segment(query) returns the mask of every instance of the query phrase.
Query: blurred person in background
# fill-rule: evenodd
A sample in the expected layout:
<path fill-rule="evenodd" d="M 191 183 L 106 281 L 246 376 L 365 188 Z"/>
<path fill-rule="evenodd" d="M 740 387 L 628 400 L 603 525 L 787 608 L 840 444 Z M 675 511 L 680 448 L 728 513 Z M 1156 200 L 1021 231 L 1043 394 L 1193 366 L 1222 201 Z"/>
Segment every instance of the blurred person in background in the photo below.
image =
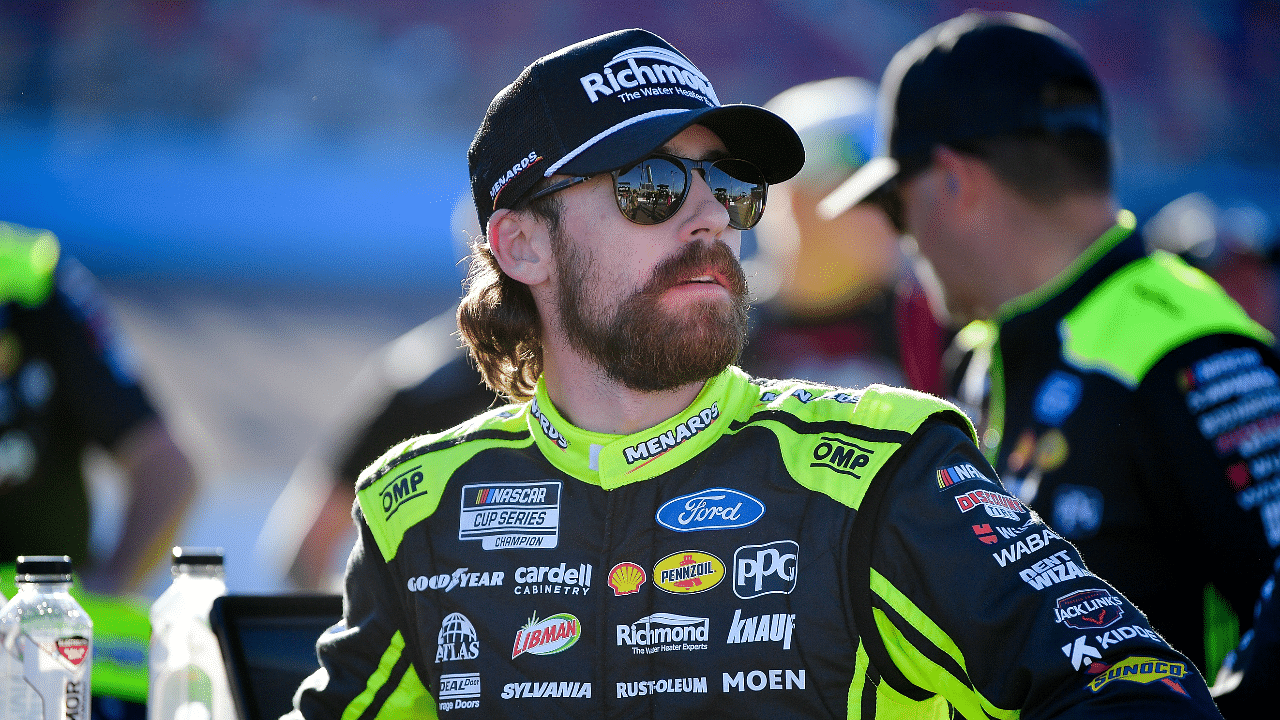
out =
<path fill-rule="evenodd" d="M 7 596 L 12 594 L 13 566 L 18 555 L 69 555 L 77 567 L 77 597 L 95 622 L 94 711 L 111 718 L 125 711 L 136 716 L 146 695 L 148 626 L 145 603 L 109 597 L 136 592 L 170 548 L 196 491 L 196 474 L 146 394 L 135 371 L 131 352 L 108 313 L 107 303 L 89 272 L 72 258 L 62 256 L 54 234 L 0 222 L 0 432 L 0 564 Z M 96 447 L 110 453 L 127 485 L 122 530 L 104 558 L 90 552 L 90 504 L 84 469 L 88 454 Z M 107 697 L 133 701 L 132 709 L 101 705 Z"/>
<path fill-rule="evenodd" d="M 971 407 L 982 408 L 982 447 L 1008 487 L 1078 548 L 1091 571 L 1109 579 L 1148 616 L 1154 628 L 1212 676 L 1243 630 L 1255 624 L 1251 668 L 1233 661 L 1239 686 L 1218 698 L 1225 711 L 1242 712 L 1274 690 L 1277 606 L 1271 595 L 1280 529 L 1280 361 L 1270 347 L 1273 338 L 1208 277 L 1166 253 L 1147 254 L 1133 214 L 1119 210 L 1111 185 L 1110 122 L 1101 86 L 1074 42 L 1050 24 L 1021 14 L 971 12 L 935 27 L 895 54 L 882 79 L 886 141 L 883 152 L 823 202 L 831 215 L 869 198 L 911 236 L 939 280 L 945 306 L 955 319 L 991 321 L 964 329 L 958 338 L 972 348 L 961 387 Z M 1097 649 L 1133 642 L 1122 624 L 1106 621 L 1079 639 Z M 1022 541 L 975 524 L 973 532 L 999 556 Z M 1033 557 L 1007 556 L 1014 569 L 1035 561 Z"/>
<path fill-rule="evenodd" d="M 771 99 L 764 106 L 790 122 L 805 143 L 806 165 L 794 179 L 770 188 L 770 210 L 754 229 L 759 251 L 746 265 L 757 300 L 753 327 L 740 366 L 755 375 L 803 379 L 859 388 L 876 381 L 941 394 L 945 391 L 940 372 L 945 337 L 899 249 L 898 234 L 879 211 L 868 207 L 855 208 L 832 220 L 816 214 L 817 203 L 874 154 L 876 90 L 872 83 L 858 77 L 838 77 L 796 85 Z"/>

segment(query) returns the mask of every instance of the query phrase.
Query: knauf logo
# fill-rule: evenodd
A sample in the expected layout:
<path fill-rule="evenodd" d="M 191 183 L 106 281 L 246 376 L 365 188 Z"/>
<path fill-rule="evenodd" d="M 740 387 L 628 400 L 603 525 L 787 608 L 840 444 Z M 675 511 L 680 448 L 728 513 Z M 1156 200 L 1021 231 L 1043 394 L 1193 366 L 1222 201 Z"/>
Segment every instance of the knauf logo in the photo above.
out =
<path fill-rule="evenodd" d="M 679 94 L 698 99 L 713 107 L 718 107 L 720 103 L 710 82 L 693 64 L 675 51 L 653 46 L 643 46 L 621 52 L 604 65 L 601 73 L 589 73 L 579 79 L 591 103 L 595 103 L 601 95 L 611 96 L 617 93 L 624 102 L 646 96 Z"/>

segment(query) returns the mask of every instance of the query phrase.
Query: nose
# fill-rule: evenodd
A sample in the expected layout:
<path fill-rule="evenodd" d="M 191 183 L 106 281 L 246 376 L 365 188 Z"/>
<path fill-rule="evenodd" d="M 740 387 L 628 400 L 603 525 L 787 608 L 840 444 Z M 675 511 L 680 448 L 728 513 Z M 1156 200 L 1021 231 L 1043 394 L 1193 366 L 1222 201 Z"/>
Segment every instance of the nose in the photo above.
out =
<path fill-rule="evenodd" d="M 689 194 L 685 201 L 683 211 L 689 214 L 682 227 L 682 236 L 687 240 L 702 240 L 727 239 L 726 234 L 729 229 L 730 215 L 724 204 L 715 195 L 705 177 L 705 170 L 697 169 L 691 173 Z"/>

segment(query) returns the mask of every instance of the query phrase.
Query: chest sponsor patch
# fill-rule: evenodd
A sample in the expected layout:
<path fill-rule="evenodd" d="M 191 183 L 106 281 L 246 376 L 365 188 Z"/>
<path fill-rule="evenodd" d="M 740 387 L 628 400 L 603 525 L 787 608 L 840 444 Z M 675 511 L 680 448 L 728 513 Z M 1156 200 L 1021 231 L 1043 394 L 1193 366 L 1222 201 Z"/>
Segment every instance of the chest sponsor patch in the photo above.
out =
<path fill-rule="evenodd" d="M 765 514 L 765 505 L 758 499 L 746 493 L 733 489 L 716 487 L 674 498 L 663 504 L 656 513 L 655 520 L 662 526 L 678 532 L 733 529 L 749 526 L 759 520 Z"/>
<path fill-rule="evenodd" d="M 690 594 L 704 592 L 713 588 L 723 580 L 726 574 L 723 562 L 712 554 L 700 551 L 681 551 L 667 556 L 656 563 L 653 572 L 653 580 L 655 585 L 667 592 L 675 594 Z"/>
<path fill-rule="evenodd" d="M 551 549 L 557 547 L 562 482 L 548 480 L 538 482 L 510 483 L 487 483 L 467 485 L 462 487 L 459 523 L 459 541 L 479 540 L 484 550 L 515 548 Z"/>
<path fill-rule="evenodd" d="M 1056 622 L 1075 629 L 1090 630 L 1106 628 L 1117 622 L 1124 614 L 1122 600 L 1107 589 L 1087 589 L 1073 592 L 1057 599 L 1054 612 Z"/>
<path fill-rule="evenodd" d="M 517 632 L 513 648 L 512 659 L 527 653 L 535 655 L 548 655 L 560 653 L 572 647 L 581 637 L 581 626 L 576 616 L 566 613 L 559 613 L 541 620 L 537 619 L 536 614 Z"/>

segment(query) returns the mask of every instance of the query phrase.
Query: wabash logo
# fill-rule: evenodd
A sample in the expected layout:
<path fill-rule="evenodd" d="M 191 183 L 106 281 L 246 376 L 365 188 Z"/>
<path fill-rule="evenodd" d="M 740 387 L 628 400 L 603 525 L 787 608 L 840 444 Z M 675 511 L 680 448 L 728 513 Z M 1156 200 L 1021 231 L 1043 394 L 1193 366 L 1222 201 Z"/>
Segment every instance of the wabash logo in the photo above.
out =
<path fill-rule="evenodd" d="M 873 450 L 839 438 L 827 436 L 823 436 L 820 443 L 814 448 L 813 457 L 815 462 L 811 462 L 811 467 L 823 467 L 833 471 L 860 479 L 861 475 L 854 471 L 869 464 L 870 456 L 874 454 Z"/>
<path fill-rule="evenodd" d="M 1073 592 L 1057 599 L 1054 612 L 1056 622 L 1075 629 L 1088 630 L 1107 628 L 1117 622 L 1124 614 L 1122 600 L 1105 589 L 1087 589 Z"/>
<path fill-rule="evenodd" d="M 406 503 L 415 498 L 424 496 L 428 494 L 428 489 L 422 486 L 424 476 L 419 465 L 401 473 L 388 482 L 379 493 L 385 518 L 389 519 Z"/>

